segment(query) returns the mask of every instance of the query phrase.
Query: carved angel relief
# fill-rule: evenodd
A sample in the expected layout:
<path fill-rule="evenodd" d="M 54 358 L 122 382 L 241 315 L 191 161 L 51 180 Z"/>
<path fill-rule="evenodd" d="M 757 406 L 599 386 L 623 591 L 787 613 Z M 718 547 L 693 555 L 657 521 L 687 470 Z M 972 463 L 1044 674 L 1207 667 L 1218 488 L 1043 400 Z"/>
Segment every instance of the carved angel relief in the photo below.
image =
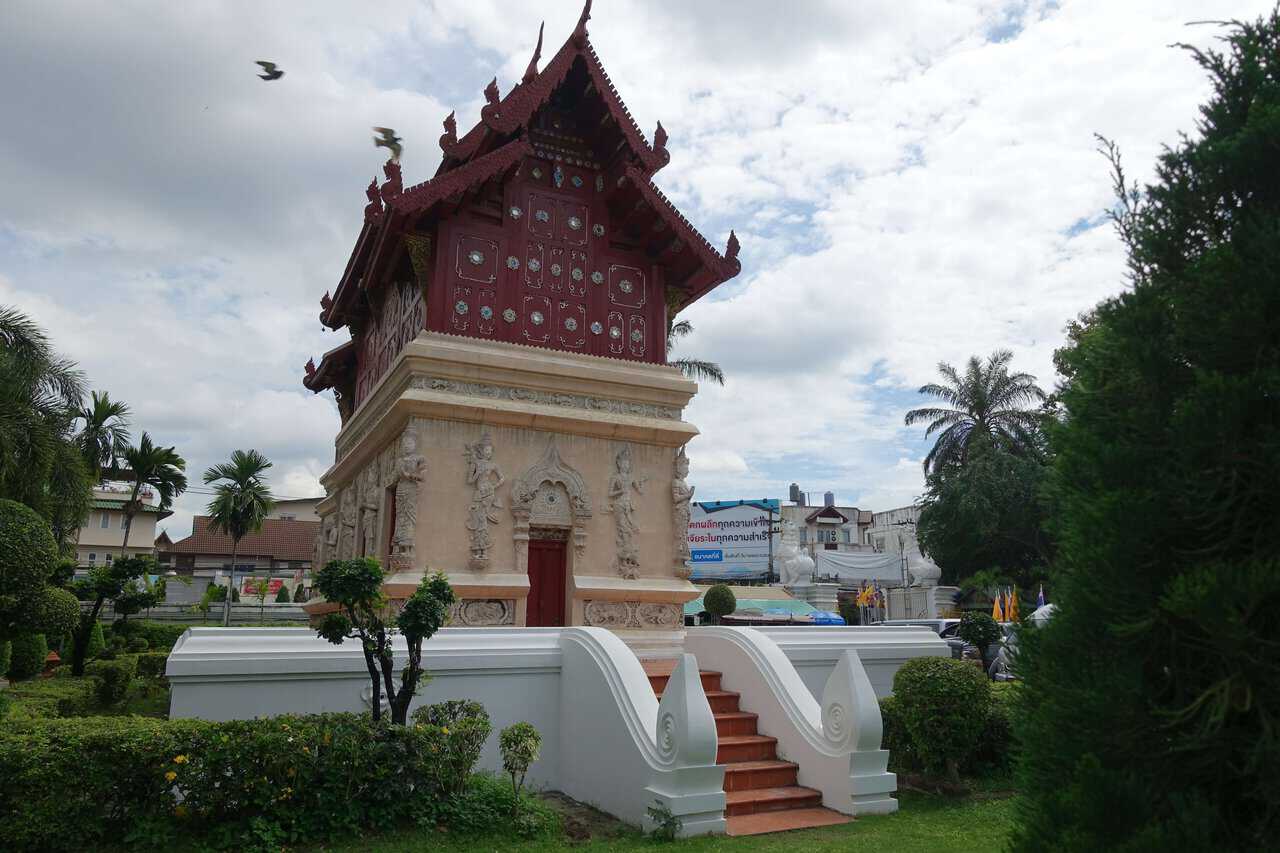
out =
<path fill-rule="evenodd" d="M 618 453 L 615 460 L 615 473 L 611 476 L 607 491 L 610 511 L 615 515 L 616 552 L 614 567 L 623 578 L 633 579 L 639 576 L 639 556 L 636 538 L 639 528 L 635 519 L 636 509 L 632 492 L 643 493 L 645 478 L 637 478 L 633 475 L 630 449 L 628 445 Z"/>
<path fill-rule="evenodd" d="M 349 559 L 357 555 L 355 541 L 358 518 L 358 510 L 355 485 L 349 485 L 342 492 L 340 500 L 339 519 L 340 523 L 338 549 L 338 559 Z"/>
<path fill-rule="evenodd" d="M 488 569 L 492 542 L 489 525 L 500 523 L 495 510 L 502 506 L 497 497 L 497 491 L 505 480 L 493 458 L 493 448 L 490 435 L 486 433 L 473 445 L 467 445 L 464 452 L 467 462 L 467 482 L 473 489 L 466 527 L 469 533 L 471 553 L 470 567 L 477 570 Z"/>
<path fill-rule="evenodd" d="M 674 573 L 679 578 L 688 579 L 692 573 L 690 548 L 688 541 L 688 529 L 690 521 L 690 508 L 695 488 L 686 484 L 689 468 L 689 462 L 683 446 L 674 460 L 674 477 L 672 485 L 673 527 L 672 533 L 675 553 L 674 560 Z"/>
<path fill-rule="evenodd" d="M 414 559 L 416 521 L 419 485 L 425 474 L 426 460 L 418 451 L 417 432 L 411 428 L 407 428 L 401 437 L 395 464 L 396 471 L 395 492 L 395 525 L 392 533 L 391 570 L 395 572 L 412 568 Z"/>

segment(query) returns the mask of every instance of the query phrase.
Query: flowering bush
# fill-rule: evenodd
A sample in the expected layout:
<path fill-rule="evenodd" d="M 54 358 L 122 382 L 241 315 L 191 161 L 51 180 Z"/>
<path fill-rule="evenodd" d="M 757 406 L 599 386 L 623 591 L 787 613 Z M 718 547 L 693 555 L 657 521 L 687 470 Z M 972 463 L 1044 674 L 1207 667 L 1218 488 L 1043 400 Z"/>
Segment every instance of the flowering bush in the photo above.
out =
<path fill-rule="evenodd" d="M 333 714 L 223 722 L 122 717 L 103 717 L 15 722 L 10 718 L 0 732 L 0 814 L 6 815 L 3 832 L 6 851 L 84 850 L 122 843 L 126 846 L 169 846 L 179 837 L 200 837 L 203 846 L 224 849 L 266 849 L 360 833 L 371 827 L 387 827 L 420 814 L 439 792 L 433 781 L 444 746 L 442 729 L 432 726 L 397 726 L 371 723 L 367 715 Z M 77 832 L 67 832 L 67 815 L 76 814 Z"/>
<path fill-rule="evenodd" d="M 414 724 L 439 729 L 443 740 L 443 751 L 440 762 L 439 779 L 442 790 L 449 794 L 462 794 L 473 768 L 478 760 L 491 731 L 490 719 L 482 704 L 474 701 L 450 700 L 421 707 L 413 713 Z"/>

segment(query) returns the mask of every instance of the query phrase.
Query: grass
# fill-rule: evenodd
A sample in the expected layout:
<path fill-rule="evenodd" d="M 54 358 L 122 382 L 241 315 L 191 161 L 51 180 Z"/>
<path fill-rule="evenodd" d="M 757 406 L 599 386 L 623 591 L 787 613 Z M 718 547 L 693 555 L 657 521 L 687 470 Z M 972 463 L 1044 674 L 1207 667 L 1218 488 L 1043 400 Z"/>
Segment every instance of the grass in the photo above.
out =
<path fill-rule="evenodd" d="M 904 791 L 900 796 L 901 811 L 892 815 L 866 816 L 841 826 L 738 838 L 720 836 L 696 838 L 662 846 L 632 830 L 616 837 L 571 844 L 565 837 L 522 842 L 505 835 L 467 837 L 427 830 L 409 830 L 362 838 L 346 843 L 313 849 L 327 853 L 411 853 L 418 851 L 437 853 L 502 853 L 509 850 L 524 853 L 548 853 L 569 848 L 587 853 L 602 851 L 649 851 L 665 848 L 686 853 L 737 851 L 756 853 L 790 853 L 816 851 L 846 852 L 891 850 L 895 853 L 961 853 L 965 851 L 990 851 L 1002 848 L 1013 826 L 1013 799 L 981 798 L 955 799 Z"/>

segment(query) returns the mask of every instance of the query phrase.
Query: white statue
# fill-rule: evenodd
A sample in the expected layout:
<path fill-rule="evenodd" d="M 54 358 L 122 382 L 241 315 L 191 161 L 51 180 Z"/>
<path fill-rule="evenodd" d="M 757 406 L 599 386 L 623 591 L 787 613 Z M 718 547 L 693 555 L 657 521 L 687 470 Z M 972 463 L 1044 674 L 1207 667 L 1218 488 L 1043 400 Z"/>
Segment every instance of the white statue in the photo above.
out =
<path fill-rule="evenodd" d="M 775 570 L 784 586 L 804 586 L 813 584 L 814 560 L 800 549 L 797 524 L 785 518 L 782 522 L 781 540 L 774 558 Z"/>
<path fill-rule="evenodd" d="M 636 538 L 639 528 L 635 520 L 635 505 L 632 492 L 643 493 L 645 478 L 636 478 L 632 473 L 630 447 L 624 447 L 616 456 L 616 469 L 609 482 L 608 488 L 609 510 L 615 515 L 617 553 L 615 559 L 615 568 L 622 577 L 632 579 L 639 577 L 639 556 Z"/>
<path fill-rule="evenodd" d="M 674 570 L 677 577 L 688 579 L 692 574 L 690 549 L 688 539 L 688 530 L 690 521 L 691 503 L 696 488 L 686 484 L 689 468 L 689 461 L 682 447 L 674 462 L 674 477 L 672 485 L 673 515 L 673 536 L 675 547 Z"/>

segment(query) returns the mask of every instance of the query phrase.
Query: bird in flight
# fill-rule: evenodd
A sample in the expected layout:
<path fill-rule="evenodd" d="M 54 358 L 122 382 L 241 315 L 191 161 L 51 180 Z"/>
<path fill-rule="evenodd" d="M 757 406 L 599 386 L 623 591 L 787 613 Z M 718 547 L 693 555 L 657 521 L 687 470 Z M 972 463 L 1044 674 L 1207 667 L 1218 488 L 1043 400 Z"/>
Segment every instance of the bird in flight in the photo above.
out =
<path fill-rule="evenodd" d="M 262 80 L 269 81 L 276 80 L 283 76 L 285 72 L 277 68 L 275 62 L 265 61 L 255 61 L 262 68 L 265 73 L 258 75 Z"/>
<path fill-rule="evenodd" d="M 387 147 L 391 153 L 391 160 L 398 161 L 401 155 L 402 146 L 400 137 L 396 136 L 394 129 L 382 127 L 374 127 L 373 130 L 381 136 L 373 138 L 375 147 Z"/>

